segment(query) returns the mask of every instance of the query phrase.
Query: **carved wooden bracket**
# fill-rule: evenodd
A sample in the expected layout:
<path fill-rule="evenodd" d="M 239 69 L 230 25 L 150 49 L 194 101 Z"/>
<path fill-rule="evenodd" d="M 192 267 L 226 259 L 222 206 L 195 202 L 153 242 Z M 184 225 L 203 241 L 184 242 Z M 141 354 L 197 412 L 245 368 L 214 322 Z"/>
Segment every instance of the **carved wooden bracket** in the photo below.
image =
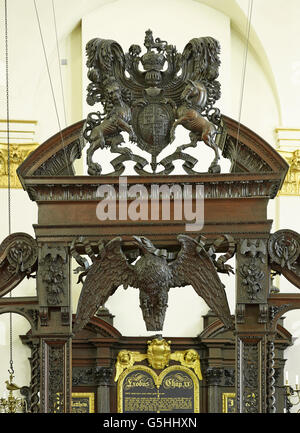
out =
<path fill-rule="evenodd" d="M 38 249 L 36 241 L 29 235 L 21 232 L 12 234 L 3 241 L 0 246 L 0 296 L 4 295 L 10 291 L 20 283 L 26 276 L 29 277 L 37 268 L 37 263 Z"/>

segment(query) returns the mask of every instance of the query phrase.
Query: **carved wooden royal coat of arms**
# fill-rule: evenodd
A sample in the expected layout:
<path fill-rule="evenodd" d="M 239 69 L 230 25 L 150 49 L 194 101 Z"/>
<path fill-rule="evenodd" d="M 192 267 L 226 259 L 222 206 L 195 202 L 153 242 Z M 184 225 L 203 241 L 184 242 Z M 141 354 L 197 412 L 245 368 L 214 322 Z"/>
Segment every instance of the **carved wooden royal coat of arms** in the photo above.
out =
<path fill-rule="evenodd" d="M 88 86 L 87 101 L 89 105 L 102 104 L 103 110 L 89 113 L 83 129 L 83 137 L 90 144 L 87 153 L 88 174 L 99 175 L 103 172 L 101 165 L 93 160 L 94 152 L 98 149 L 109 148 L 112 153 L 119 155 L 111 161 L 114 171 L 111 175 L 120 175 L 125 171 L 124 161 L 135 161 L 134 170 L 139 174 L 147 175 L 160 174 L 169 174 L 174 170 L 174 160 L 184 160 L 183 167 L 188 174 L 196 173 L 193 169 L 198 160 L 183 151 L 188 147 L 196 147 L 201 140 L 214 151 L 215 156 L 208 170 L 210 173 L 220 172 L 219 155 L 216 139 L 220 125 L 220 111 L 213 105 L 220 97 L 220 84 L 217 80 L 220 62 L 219 58 L 220 48 L 218 41 L 211 37 L 193 38 L 180 54 L 175 47 L 157 37 L 154 41 L 152 30 L 147 30 L 144 42 L 146 53 L 141 55 L 142 51 L 140 45 L 131 45 L 126 55 L 119 44 L 112 40 L 96 38 L 88 42 L 86 48 L 87 56 L 88 77 L 91 82 Z M 190 132 L 190 142 L 177 147 L 173 153 L 160 160 L 159 155 L 175 138 L 175 129 L 180 124 Z M 130 142 L 149 154 L 149 158 L 135 154 L 131 148 L 121 146 L 124 141 L 123 132 L 128 133 Z"/>

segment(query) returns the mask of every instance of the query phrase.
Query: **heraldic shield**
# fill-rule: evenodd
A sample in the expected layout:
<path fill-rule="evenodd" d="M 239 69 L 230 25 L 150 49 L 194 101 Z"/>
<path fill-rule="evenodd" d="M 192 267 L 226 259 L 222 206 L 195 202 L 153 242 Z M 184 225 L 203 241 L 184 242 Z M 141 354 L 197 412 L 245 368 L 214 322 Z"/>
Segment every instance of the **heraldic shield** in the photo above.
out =
<path fill-rule="evenodd" d="M 132 122 L 134 131 L 137 137 L 137 145 L 142 149 L 154 156 L 158 156 L 163 149 L 170 143 L 170 134 L 171 128 L 175 120 L 174 105 L 161 96 L 158 96 L 154 98 L 148 97 L 134 106 L 132 112 Z"/>
<path fill-rule="evenodd" d="M 88 174 L 93 175 L 102 175 L 102 166 L 92 158 L 97 149 L 109 148 L 111 152 L 120 155 L 110 161 L 115 171 L 104 175 L 121 175 L 125 169 L 124 161 L 133 161 L 137 164 L 133 167 L 137 173 L 142 175 L 169 174 L 174 169 L 173 160 L 184 160 L 183 167 L 187 173 L 198 173 L 192 170 L 198 160 L 187 153 L 183 152 L 187 147 L 196 147 L 201 140 L 214 151 L 215 156 L 208 170 L 211 174 L 220 172 L 217 138 L 222 129 L 220 110 L 212 106 L 220 97 L 220 83 L 215 79 L 218 77 L 220 45 L 213 37 L 194 38 L 187 44 L 182 53 L 177 52 L 176 47 L 158 38 L 154 40 L 152 30 L 147 30 L 144 42 L 147 52 L 140 56 L 142 50 L 139 45 L 131 45 L 126 55 L 117 41 L 95 38 L 88 42 L 86 47 L 87 57 L 88 77 L 91 82 L 88 86 L 87 101 L 89 105 L 102 103 L 102 110 L 89 113 L 83 128 L 84 145 L 88 142 L 87 156 Z M 175 129 L 179 124 L 189 131 L 190 143 L 178 146 L 172 154 L 159 160 L 159 155 L 166 146 L 175 140 Z M 151 160 L 134 153 L 134 145 L 151 155 Z M 123 147 L 124 139 L 123 132 L 128 133 L 130 147 Z"/>

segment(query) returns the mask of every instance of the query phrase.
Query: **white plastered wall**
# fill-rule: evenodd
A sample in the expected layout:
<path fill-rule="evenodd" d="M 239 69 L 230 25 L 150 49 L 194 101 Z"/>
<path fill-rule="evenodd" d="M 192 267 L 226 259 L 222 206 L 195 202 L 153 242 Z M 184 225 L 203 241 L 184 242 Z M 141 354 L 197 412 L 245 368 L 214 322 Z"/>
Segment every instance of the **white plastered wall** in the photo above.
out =
<path fill-rule="evenodd" d="M 85 103 L 85 91 L 87 84 L 85 64 L 85 43 L 93 37 L 114 39 L 119 42 L 125 53 L 133 42 L 143 45 L 145 29 L 152 28 L 155 37 L 159 37 L 175 44 L 180 52 L 191 38 L 211 35 L 220 41 L 222 51 L 220 73 L 222 96 L 217 105 L 223 113 L 237 120 L 240 112 L 242 74 L 245 44 L 243 29 L 239 24 L 239 19 L 245 19 L 248 2 L 227 0 L 228 7 L 224 9 L 224 2 L 215 1 L 171 0 L 158 1 L 134 0 L 103 1 L 99 0 L 67 0 L 55 2 L 60 53 L 60 58 L 67 58 L 67 65 L 62 67 L 66 113 L 66 123 L 64 117 L 51 2 L 37 1 L 43 35 L 59 117 L 58 121 L 53 100 L 33 4 L 32 0 L 9 0 L 10 62 L 10 118 L 39 120 L 35 140 L 41 143 L 59 130 L 59 125 L 63 128 L 83 118 L 92 108 Z M 241 118 L 241 122 L 256 132 L 275 147 L 274 129 L 282 124 L 281 112 L 293 98 L 289 91 L 289 101 L 285 92 L 283 73 L 276 58 L 276 49 L 272 44 L 269 30 L 264 33 L 259 11 L 261 5 L 254 2 L 252 28 L 251 39 L 248 54 Z M 202 316 L 209 308 L 194 292 L 192 288 L 171 289 L 163 334 L 167 336 L 195 336 L 202 331 Z M 137 290 L 119 288 L 115 295 L 107 302 L 107 306 L 115 317 L 115 326 L 123 335 L 147 335 L 140 310 Z M 37 210 L 24 191 L 14 190 L 12 194 L 12 232 L 23 231 L 33 235 L 32 224 L 37 222 Z M 274 200 L 270 205 L 270 218 L 276 219 L 272 229 L 291 228 L 299 232 L 299 196 L 293 202 L 289 197 L 277 213 Z M 4 389 L 3 381 L 7 379 L 8 339 L 8 321 L 0 316 L 0 395 Z M 1 189 L 0 194 L 0 241 L 8 235 L 7 216 L 7 190 Z M 1 96 L 0 108 L 1 118 L 5 118 L 5 82 L 3 78 L 4 52 L 2 48 L 0 56 L 1 66 L 0 86 Z M 13 296 L 35 295 L 34 280 L 28 280 L 13 291 Z M 232 313 L 234 312 L 234 278 L 222 276 Z M 26 363 L 29 351 L 15 338 L 14 343 L 15 358 Z M 14 315 L 14 334 L 24 334 L 29 328 L 28 322 Z M 200 147 L 202 156 L 200 169 L 206 170 L 211 159 L 211 150 Z M 26 369 L 22 369 L 22 375 L 16 377 L 17 384 L 29 385 L 29 362 Z M 73 311 L 75 312 L 80 290 L 73 277 Z M 268 2 L 269 7 L 279 20 L 279 0 Z M 178 127 L 177 142 L 184 139 L 187 133 Z M 222 171 L 228 170 L 228 161 L 222 161 Z M 80 161 L 76 165 L 77 173 L 83 172 Z M 292 1 L 291 16 L 295 16 L 295 3 Z M 290 118 L 285 110 L 284 121 Z M 276 76 L 271 78 L 270 69 Z M 298 210 L 291 213 L 290 208 Z M 256 40 L 260 41 L 259 49 Z M 267 55 L 262 49 L 266 48 Z"/>

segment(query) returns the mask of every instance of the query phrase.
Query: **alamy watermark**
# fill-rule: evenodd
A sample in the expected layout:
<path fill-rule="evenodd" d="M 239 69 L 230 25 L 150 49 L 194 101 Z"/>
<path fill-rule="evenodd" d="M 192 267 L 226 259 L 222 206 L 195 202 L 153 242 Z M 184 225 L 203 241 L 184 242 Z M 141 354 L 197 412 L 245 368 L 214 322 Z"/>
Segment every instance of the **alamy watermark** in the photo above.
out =
<path fill-rule="evenodd" d="M 185 227 L 186 231 L 198 231 L 202 230 L 204 223 L 204 185 L 200 184 L 194 186 L 187 184 L 182 185 L 176 184 L 170 186 L 166 184 L 150 184 L 148 190 L 145 185 L 137 184 L 128 186 L 127 177 L 119 177 L 119 183 L 117 191 L 115 186 L 106 184 L 98 187 L 96 195 L 100 200 L 97 206 L 96 211 L 97 218 L 102 221 L 108 220 L 115 221 L 124 221 L 128 220 L 135 221 L 141 220 L 146 221 L 155 221 L 159 220 L 170 221 L 186 221 Z"/>

